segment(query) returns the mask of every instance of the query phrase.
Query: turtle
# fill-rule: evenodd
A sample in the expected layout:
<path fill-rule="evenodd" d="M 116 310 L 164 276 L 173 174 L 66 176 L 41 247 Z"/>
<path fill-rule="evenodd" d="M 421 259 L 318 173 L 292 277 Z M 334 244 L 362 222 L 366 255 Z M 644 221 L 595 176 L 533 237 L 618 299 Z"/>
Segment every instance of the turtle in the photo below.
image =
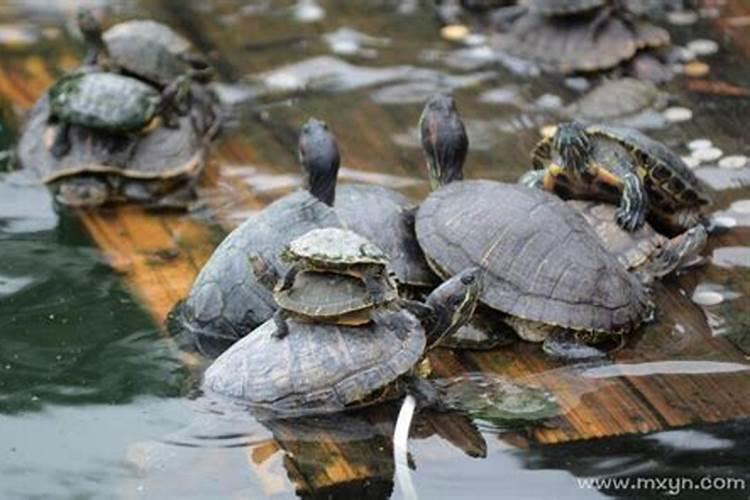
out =
<path fill-rule="evenodd" d="M 476 268 L 467 268 L 435 289 L 423 304 L 412 308 L 416 303 L 406 300 L 403 305 L 381 306 L 371 323 L 360 326 L 350 326 L 289 320 L 289 334 L 281 339 L 275 334 L 276 323 L 272 320 L 265 322 L 218 357 L 205 372 L 202 386 L 206 391 L 260 409 L 283 414 L 299 415 L 315 413 L 335 412 L 378 402 L 399 395 L 407 378 L 430 347 L 465 321 L 471 314 L 479 296 L 481 285 L 481 271 Z"/>
<path fill-rule="evenodd" d="M 114 134 L 126 134 L 140 131 L 148 127 L 156 116 L 161 116 L 168 127 L 180 127 L 174 115 L 183 97 L 189 91 L 190 79 L 186 74 L 178 78 L 161 92 L 137 79 L 107 72 L 87 72 L 68 74 L 59 79 L 49 90 L 49 122 L 57 124 L 57 132 L 50 150 L 55 158 L 60 158 L 70 152 L 70 143 L 68 136 L 70 126 L 74 124 Z"/>
<path fill-rule="evenodd" d="M 86 64 L 92 65 L 97 64 L 124 72 L 158 86 L 166 86 L 175 79 L 191 70 L 201 70 L 201 79 L 208 80 L 212 74 L 205 59 L 191 52 L 192 46 L 189 42 L 166 25 L 150 20 L 133 20 L 116 24 L 103 33 L 99 22 L 89 9 L 80 8 L 78 12 L 78 26 L 88 46 L 87 54 L 84 60 Z M 105 62 L 100 61 L 102 55 Z"/>
<path fill-rule="evenodd" d="M 428 101 L 423 114 L 422 140 L 433 183 L 441 185 L 420 204 L 415 224 L 417 239 L 434 271 L 444 279 L 470 265 L 481 266 L 485 272 L 481 303 L 505 315 L 505 320 L 525 341 L 544 341 L 552 330 L 559 328 L 575 331 L 581 341 L 595 343 L 612 336 L 617 337 L 634 329 L 649 317 L 652 306 L 646 290 L 640 281 L 603 247 L 596 233 L 578 212 L 550 193 L 520 185 L 486 180 L 444 180 L 460 178 L 468 142 L 455 125 L 461 119 L 451 96 L 439 95 Z"/>
<path fill-rule="evenodd" d="M 565 115 L 580 122 L 592 123 L 614 123 L 639 128 L 643 126 L 663 126 L 664 120 L 658 112 L 664 108 L 669 103 L 669 96 L 664 92 L 658 89 L 655 84 L 649 81 L 628 77 L 614 79 L 608 79 L 563 109 Z"/>
<path fill-rule="evenodd" d="M 616 220 L 625 230 L 634 231 L 643 225 L 647 217 L 657 229 L 672 234 L 681 232 L 699 224 L 708 224 L 701 212 L 702 207 L 712 203 L 711 189 L 667 146 L 632 128 L 598 124 L 586 126 L 574 121 L 560 124 L 552 137 L 543 139 L 532 151 L 532 165 L 534 169 L 548 172 L 536 186 L 557 192 L 565 197 L 584 197 L 619 203 Z"/>
<path fill-rule="evenodd" d="M 625 19 L 621 16 L 604 11 L 598 16 L 545 16 L 531 12 L 518 16 L 506 31 L 493 37 L 491 43 L 494 48 L 524 60 L 533 62 L 548 70 L 565 74 L 599 71 L 615 67 L 622 62 L 629 60 L 640 50 L 662 47 L 669 44 L 670 38 L 667 31 L 646 21 L 638 19 Z"/>
<path fill-rule="evenodd" d="M 272 317 L 277 307 L 271 292 L 258 282 L 248 261 L 249 255 L 256 253 L 270 262 L 283 274 L 287 265 L 279 259 L 280 253 L 291 240 L 313 229 L 324 227 L 342 227 L 342 222 L 333 208 L 339 161 L 338 150 L 330 147 L 333 137 L 325 123 L 312 118 L 302 126 L 298 147 L 305 188 L 289 194 L 275 201 L 258 213 L 251 216 L 229 234 L 214 251 L 196 278 L 186 299 L 177 304 L 170 315 L 168 327 L 180 336 L 182 346 L 187 349 L 194 349 L 207 357 L 215 357 L 236 341 Z"/>
<path fill-rule="evenodd" d="M 191 92 L 190 112 L 186 114 L 172 104 L 181 102 L 186 86 L 195 87 L 188 75 L 161 91 L 127 76 L 102 72 L 98 67 L 65 76 L 37 101 L 28 115 L 18 142 L 16 151 L 20 166 L 53 188 L 58 202 L 71 206 L 97 206 L 110 203 L 129 201 L 165 208 L 184 208 L 194 201 L 194 185 L 203 170 L 208 143 L 214 136 L 220 117 L 215 113 L 216 103 L 209 94 Z M 166 118 L 172 126 L 159 126 Z"/>

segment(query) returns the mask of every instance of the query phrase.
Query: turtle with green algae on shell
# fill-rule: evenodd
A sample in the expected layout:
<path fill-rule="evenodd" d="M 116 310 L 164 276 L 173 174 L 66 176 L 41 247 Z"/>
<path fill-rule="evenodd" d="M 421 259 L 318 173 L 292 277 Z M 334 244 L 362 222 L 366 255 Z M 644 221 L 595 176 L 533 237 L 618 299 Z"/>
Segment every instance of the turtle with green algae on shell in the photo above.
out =
<path fill-rule="evenodd" d="M 100 23 L 90 10 L 82 7 L 77 14 L 78 26 L 88 47 L 85 64 L 92 65 L 96 64 L 111 70 L 117 70 L 158 86 L 164 86 L 192 70 L 199 70 L 205 81 L 211 76 L 206 60 L 193 52 L 190 42 L 165 25 L 151 20 L 131 20 L 116 24 L 103 33 Z"/>
<path fill-rule="evenodd" d="M 205 94 L 193 94 L 189 117 L 172 111 L 169 104 L 181 100 L 186 88 L 192 86 L 189 75 L 176 81 L 161 92 L 135 79 L 85 68 L 80 71 L 62 78 L 33 106 L 23 128 L 17 147 L 17 156 L 20 166 L 54 188 L 58 202 L 74 206 L 97 206 L 103 204 L 130 201 L 163 207 L 186 207 L 194 198 L 193 187 L 203 168 L 207 144 L 215 131 L 214 113 L 196 120 L 196 116 L 214 108 L 217 104 Z M 175 127 L 158 126 L 157 115 L 161 107 Z"/>
<path fill-rule="evenodd" d="M 467 142 L 454 123 L 461 120 L 451 97 L 438 94 L 428 102 L 423 113 L 422 139 L 431 175 L 435 184 L 440 185 L 420 206 L 416 221 L 417 238 L 430 264 L 438 275 L 448 277 L 469 265 L 481 266 L 485 272 L 481 303 L 503 314 L 506 322 L 525 340 L 550 342 L 549 333 L 559 328 L 575 331 L 578 340 L 588 343 L 599 343 L 603 338 L 620 337 L 634 329 L 649 317 L 652 307 L 643 285 L 604 248 L 595 232 L 578 212 L 554 195 L 522 186 L 491 181 L 461 181 Z"/>
<path fill-rule="evenodd" d="M 708 224 L 700 209 L 712 202 L 711 191 L 679 157 L 666 146 L 633 129 L 606 125 L 583 125 L 576 122 L 559 124 L 553 136 L 543 139 L 532 152 L 533 169 L 546 171 L 546 175 L 537 179 L 536 187 L 555 192 L 566 198 L 588 198 L 620 204 L 615 219 L 626 230 L 632 231 L 641 227 L 648 218 L 659 230 L 670 233 L 679 233 L 699 224 Z"/>
<path fill-rule="evenodd" d="M 489 373 L 480 373 L 476 372 L 445 379 L 433 379 L 432 382 L 438 393 L 439 400 L 446 408 L 466 413 L 476 420 L 490 424 L 495 431 L 547 425 L 551 420 L 559 417 L 562 411 L 554 395 L 540 388 L 515 382 L 505 377 Z"/>
<path fill-rule="evenodd" d="M 203 388 L 209 393 L 219 395 L 250 407 L 288 416 L 335 412 L 375 403 L 400 395 L 417 364 L 423 357 L 426 349 L 466 321 L 473 311 L 480 292 L 480 269 L 473 268 L 462 271 L 432 292 L 425 303 L 418 307 L 410 300 L 397 307 L 380 306 L 370 323 L 360 326 L 349 326 L 289 320 L 289 334 L 280 339 L 276 334 L 276 322 L 269 320 L 236 343 L 213 362 L 204 375 Z"/>
<path fill-rule="evenodd" d="M 317 228 L 342 226 L 341 220 L 333 208 L 339 163 L 339 156 L 332 135 L 324 123 L 310 118 L 301 129 L 298 148 L 304 188 L 278 199 L 258 213 L 251 216 L 229 234 L 215 250 L 196 278 L 186 299 L 180 302 L 170 314 L 169 329 L 181 337 L 181 344 L 188 349 L 194 349 L 206 356 L 215 357 L 235 342 L 271 318 L 278 309 L 270 290 L 258 282 L 248 259 L 251 254 L 258 254 L 271 263 L 281 273 L 286 272 L 287 264 L 279 259 L 280 253 L 291 240 Z"/>

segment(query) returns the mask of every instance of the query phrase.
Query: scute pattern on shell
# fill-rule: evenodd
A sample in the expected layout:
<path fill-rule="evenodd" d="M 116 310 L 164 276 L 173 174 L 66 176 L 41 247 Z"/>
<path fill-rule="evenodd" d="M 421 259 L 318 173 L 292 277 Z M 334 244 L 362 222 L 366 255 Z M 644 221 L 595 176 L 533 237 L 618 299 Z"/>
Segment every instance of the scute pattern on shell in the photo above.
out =
<path fill-rule="evenodd" d="M 203 385 L 207 390 L 254 405 L 280 411 L 336 411 L 362 400 L 375 391 L 386 386 L 408 371 L 422 356 L 426 341 L 424 330 L 416 318 L 406 311 L 393 312 L 400 317 L 393 323 L 393 330 L 377 323 L 366 326 L 352 327 L 290 321 L 290 334 L 282 340 L 274 338 L 275 324 L 270 320 L 238 342 L 218 358 L 206 371 Z"/>
<path fill-rule="evenodd" d="M 591 125 L 586 129 L 591 135 L 607 138 L 618 142 L 632 151 L 639 165 L 645 168 L 647 174 L 645 180 L 646 186 L 653 198 L 651 202 L 667 210 L 672 210 L 710 204 L 712 200 L 709 187 L 697 177 L 693 170 L 688 167 L 680 157 L 665 145 L 660 142 L 656 141 L 634 129 L 607 125 Z"/>
<path fill-rule="evenodd" d="M 409 285 L 434 285 L 437 279 L 427 263 L 414 235 L 413 222 L 412 203 L 402 194 L 380 186 L 365 184 L 347 184 L 337 187 L 335 208 L 347 227 L 364 236 L 381 248 L 389 256 L 389 264 L 400 282 Z"/>
<path fill-rule="evenodd" d="M 373 306 L 373 298 L 361 279 L 336 273 L 306 272 L 301 272 L 296 277 L 294 285 L 291 289 L 274 293 L 275 300 L 281 308 L 300 314 L 313 317 L 340 315 L 364 309 Z"/>
<path fill-rule="evenodd" d="M 259 284 L 252 271 L 248 258 L 251 251 L 257 252 L 278 266 L 282 273 L 288 268 L 277 258 L 289 240 L 320 227 L 338 226 L 340 222 L 333 209 L 305 191 L 298 191 L 276 201 L 232 231 L 216 249 L 197 277 L 186 300 L 181 309 L 181 320 L 189 331 L 202 335 L 232 339 L 238 339 L 271 317 L 276 308 L 271 292 Z"/>
<path fill-rule="evenodd" d="M 596 232 L 606 249 L 615 256 L 627 269 L 632 270 L 643 264 L 652 256 L 656 255 L 661 248 L 668 242 L 667 238 L 658 233 L 647 223 L 634 232 L 626 231 L 619 227 L 615 221 L 616 206 L 608 204 L 573 200 L 566 203 L 582 214 Z"/>
<path fill-rule="evenodd" d="M 520 186 L 488 181 L 464 181 L 450 184 L 431 194 L 422 204 L 417 217 L 416 230 L 418 239 L 428 257 L 444 275 L 452 275 L 468 266 L 479 265 L 486 269 L 482 302 L 493 308 L 517 317 L 575 329 L 607 332 L 628 329 L 640 323 L 649 309 L 647 296 L 642 286 L 616 259 L 604 249 L 592 229 L 581 216 L 554 195 Z"/>
<path fill-rule="evenodd" d="M 369 240 L 353 231 L 336 227 L 324 227 L 326 228 L 314 229 L 291 241 L 288 246 L 288 254 L 298 259 L 310 260 L 315 262 L 337 264 L 366 264 L 387 265 L 388 257 L 382 250 Z"/>
<path fill-rule="evenodd" d="M 566 107 L 566 113 L 579 120 L 594 121 L 602 121 L 616 119 L 633 115 L 649 109 L 659 109 L 667 103 L 667 96 L 656 88 L 652 82 L 631 78 L 622 78 L 620 79 L 606 81 Z"/>
<path fill-rule="evenodd" d="M 146 125 L 154 115 L 160 94 L 152 87 L 136 79 L 121 75 L 103 72 L 99 73 L 71 74 L 62 78 L 49 90 L 51 111 L 57 116 L 69 122 L 110 131 L 126 131 L 139 129 Z"/>

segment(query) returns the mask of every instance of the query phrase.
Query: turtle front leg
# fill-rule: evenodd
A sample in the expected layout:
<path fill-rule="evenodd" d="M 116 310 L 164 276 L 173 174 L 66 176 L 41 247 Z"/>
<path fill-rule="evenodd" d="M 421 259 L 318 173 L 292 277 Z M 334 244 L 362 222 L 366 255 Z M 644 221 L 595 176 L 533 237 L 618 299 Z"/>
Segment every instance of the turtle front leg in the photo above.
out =
<path fill-rule="evenodd" d="M 57 126 L 57 128 L 53 142 L 50 148 L 50 152 L 56 159 L 60 159 L 66 155 L 70 150 L 71 145 L 70 143 L 69 136 L 70 124 L 64 121 L 60 121 Z"/>
<path fill-rule="evenodd" d="M 287 311 L 280 308 L 274 313 L 273 320 L 275 324 L 276 328 L 275 332 L 271 335 L 275 338 L 280 340 L 286 337 L 289 333 L 289 327 L 288 322 L 289 315 Z"/>
<path fill-rule="evenodd" d="M 295 282 L 297 274 L 301 271 L 300 265 L 294 264 L 289 269 L 283 277 L 280 283 L 278 291 L 282 292 L 288 290 L 292 288 Z"/>
<path fill-rule="evenodd" d="M 648 196 L 642 181 L 636 173 L 627 173 L 622 175 L 623 190 L 619 207 L 616 213 L 616 222 L 625 230 L 632 232 L 642 227 L 645 221 L 648 210 Z"/>
<path fill-rule="evenodd" d="M 381 305 L 385 300 L 385 284 L 383 278 L 382 271 L 378 269 L 373 269 L 365 272 L 362 277 L 364 284 L 371 296 L 375 305 Z"/>

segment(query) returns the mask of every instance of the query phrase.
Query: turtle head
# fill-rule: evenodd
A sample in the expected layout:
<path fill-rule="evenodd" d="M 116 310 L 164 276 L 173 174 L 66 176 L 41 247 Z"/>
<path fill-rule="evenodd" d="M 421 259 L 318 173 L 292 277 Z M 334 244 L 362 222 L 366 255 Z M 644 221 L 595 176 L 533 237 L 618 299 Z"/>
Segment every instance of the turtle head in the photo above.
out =
<path fill-rule="evenodd" d="M 431 187 L 435 189 L 451 182 L 463 179 L 463 168 L 469 145 L 468 137 L 454 100 L 450 95 L 442 94 L 436 94 L 428 100 L 421 116 L 419 124 L 421 144 L 425 155 Z"/>
<path fill-rule="evenodd" d="M 320 121 L 311 117 L 303 126 L 300 133 L 298 148 L 299 159 L 303 172 L 304 184 L 311 194 L 330 206 L 334 204 L 336 183 L 340 162 L 340 156 L 336 140 L 325 122 Z"/>
<path fill-rule="evenodd" d="M 482 273 L 479 267 L 470 267 L 453 276 L 433 291 L 424 303 L 432 310 L 432 324 L 428 336 L 428 345 L 436 345 L 444 338 L 452 334 L 471 319 L 478 304 L 482 288 Z"/>
<path fill-rule="evenodd" d="M 82 6 L 77 10 L 77 24 L 80 31 L 88 43 L 101 43 L 102 31 L 101 24 L 92 10 Z"/>
<path fill-rule="evenodd" d="M 250 265 L 257 282 L 267 289 L 272 291 L 279 280 L 279 273 L 270 260 L 256 252 L 252 252 L 248 257 Z"/>
<path fill-rule="evenodd" d="M 553 161 L 559 161 L 562 169 L 567 170 L 584 171 L 592 148 L 590 140 L 583 125 L 577 122 L 571 122 L 563 123 L 558 126 L 552 140 L 553 157 Z"/>

